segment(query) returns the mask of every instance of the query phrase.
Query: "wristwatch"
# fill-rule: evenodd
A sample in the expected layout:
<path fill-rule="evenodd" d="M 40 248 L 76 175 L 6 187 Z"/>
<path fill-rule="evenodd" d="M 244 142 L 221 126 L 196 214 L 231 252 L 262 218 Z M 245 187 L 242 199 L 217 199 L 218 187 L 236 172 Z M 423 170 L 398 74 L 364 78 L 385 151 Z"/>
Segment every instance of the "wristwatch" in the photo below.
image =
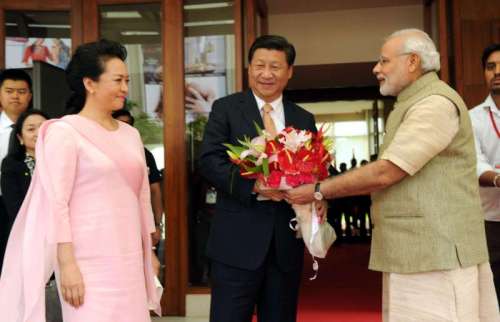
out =
<path fill-rule="evenodd" d="M 314 195 L 313 193 L 314 199 L 315 199 L 319 201 L 323 200 L 324 197 L 320 190 L 320 182 L 318 182 L 315 184 Z"/>

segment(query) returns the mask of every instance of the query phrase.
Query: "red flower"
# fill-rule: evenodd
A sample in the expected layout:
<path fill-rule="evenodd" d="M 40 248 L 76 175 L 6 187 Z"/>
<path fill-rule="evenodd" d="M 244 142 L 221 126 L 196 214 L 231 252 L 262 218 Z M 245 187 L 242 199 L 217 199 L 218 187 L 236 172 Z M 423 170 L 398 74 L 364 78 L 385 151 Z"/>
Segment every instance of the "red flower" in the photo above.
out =
<path fill-rule="evenodd" d="M 279 171 L 272 171 L 268 177 L 267 176 L 266 182 L 269 187 L 277 189 L 278 188 L 279 188 L 281 181 L 281 177 L 283 176 L 283 172 Z"/>
<path fill-rule="evenodd" d="M 296 171 L 294 163 L 294 153 L 286 149 L 282 149 L 278 154 L 278 162 L 281 170 L 287 173 L 291 173 Z"/>
<path fill-rule="evenodd" d="M 301 184 L 303 184 L 314 183 L 316 180 L 314 175 L 312 174 L 299 174 L 298 176 Z"/>
<path fill-rule="evenodd" d="M 296 175 L 287 175 L 285 178 L 286 184 L 292 187 L 298 187 L 296 186 L 300 185 L 300 178 Z"/>
<path fill-rule="evenodd" d="M 265 153 L 270 156 L 273 154 L 277 154 L 279 151 L 283 149 L 283 144 L 282 144 L 275 140 L 271 140 L 266 142 Z"/>
<path fill-rule="evenodd" d="M 269 163 L 269 170 L 270 172 L 275 171 L 279 171 L 279 166 L 278 162 L 273 162 Z"/>
<path fill-rule="evenodd" d="M 296 165 L 297 170 L 301 173 L 306 173 L 308 174 L 313 173 L 313 172 L 315 168 L 315 163 L 310 161 L 306 161 L 306 162 L 299 160 Z"/>
<path fill-rule="evenodd" d="M 316 181 L 314 175 L 310 174 L 306 174 L 300 173 L 301 174 L 286 175 L 285 177 L 285 181 L 288 185 L 292 187 L 296 187 L 303 184 L 312 183 Z"/>
<path fill-rule="evenodd" d="M 319 167 L 318 180 L 322 180 L 328 177 L 329 175 L 326 165 L 320 165 Z"/>

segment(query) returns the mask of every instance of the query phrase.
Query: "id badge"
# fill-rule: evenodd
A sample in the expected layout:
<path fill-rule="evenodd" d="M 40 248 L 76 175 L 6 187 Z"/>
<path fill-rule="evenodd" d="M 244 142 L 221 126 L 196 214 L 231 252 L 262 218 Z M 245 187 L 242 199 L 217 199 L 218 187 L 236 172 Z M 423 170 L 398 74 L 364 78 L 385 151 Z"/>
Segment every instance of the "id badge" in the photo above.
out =
<path fill-rule="evenodd" d="M 205 203 L 211 205 L 215 204 L 216 203 L 217 193 L 215 189 L 213 188 L 211 188 L 207 190 L 206 194 Z"/>

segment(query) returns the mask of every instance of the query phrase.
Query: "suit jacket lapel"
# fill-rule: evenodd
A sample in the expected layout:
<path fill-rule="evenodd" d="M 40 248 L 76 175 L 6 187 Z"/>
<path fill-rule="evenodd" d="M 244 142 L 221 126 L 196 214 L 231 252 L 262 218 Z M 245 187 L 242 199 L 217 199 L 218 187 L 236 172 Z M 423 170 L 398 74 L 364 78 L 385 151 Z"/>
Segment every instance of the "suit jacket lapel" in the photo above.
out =
<path fill-rule="evenodd" d="M 244 116 L 247 121 L 250 125 L 252 133 L 248 135 L 252 138 L 258 135 L 258 134 L 255 128 L 255 123 L 262 129 L 264 129 L 262 118 L 255 99 L 251 90 L 248 90 L 243 93 L 241 100 L 241 109 Z"/>
<path fill-rule="evenodd" d="M 301 119 L 297 118 L 297 114 L 295 110 L 295 106 L 290 102 L 284 99 L 283 98 L 283 102 L 285 121 L 285 126 L 287 127 L 291 126 L 296 127 L 300 127 L 300 124 L 302 124 Z"/>

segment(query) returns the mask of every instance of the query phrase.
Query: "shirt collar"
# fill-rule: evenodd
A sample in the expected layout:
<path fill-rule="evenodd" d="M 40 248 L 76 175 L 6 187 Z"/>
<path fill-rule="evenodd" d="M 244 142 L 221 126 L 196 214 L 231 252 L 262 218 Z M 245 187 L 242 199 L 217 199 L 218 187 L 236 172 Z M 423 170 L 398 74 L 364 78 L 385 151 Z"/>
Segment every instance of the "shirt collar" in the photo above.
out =
<path fill-rule="evenodd" d="M 283 97 L 281 94 L 277 99 L 269 103 L 273 108 L 273 111 L 280 112 L 282 109 L 283 111 L 283 105 L 282 101 Z M 256 100 L 259 111 L 263 112 L 262 111 L 262 107 L 267 103 L 259 97 L 254 93 L 252 92 Z"/>
<path fill-rule="evenodd" d="M 482 104 L 481 104 L 485 110 L 490 110 L 495 114 L 500 117 L 500 111 L 496 105 L 495 102 L 490 94 Z"/>
<path fill-rule="evenodd" d="M 14 123 L 7 115 L 7 114 L 3 112 L 1 113 L 0 114 L 0 128 L 3 129 L 11 127 Z"/>

